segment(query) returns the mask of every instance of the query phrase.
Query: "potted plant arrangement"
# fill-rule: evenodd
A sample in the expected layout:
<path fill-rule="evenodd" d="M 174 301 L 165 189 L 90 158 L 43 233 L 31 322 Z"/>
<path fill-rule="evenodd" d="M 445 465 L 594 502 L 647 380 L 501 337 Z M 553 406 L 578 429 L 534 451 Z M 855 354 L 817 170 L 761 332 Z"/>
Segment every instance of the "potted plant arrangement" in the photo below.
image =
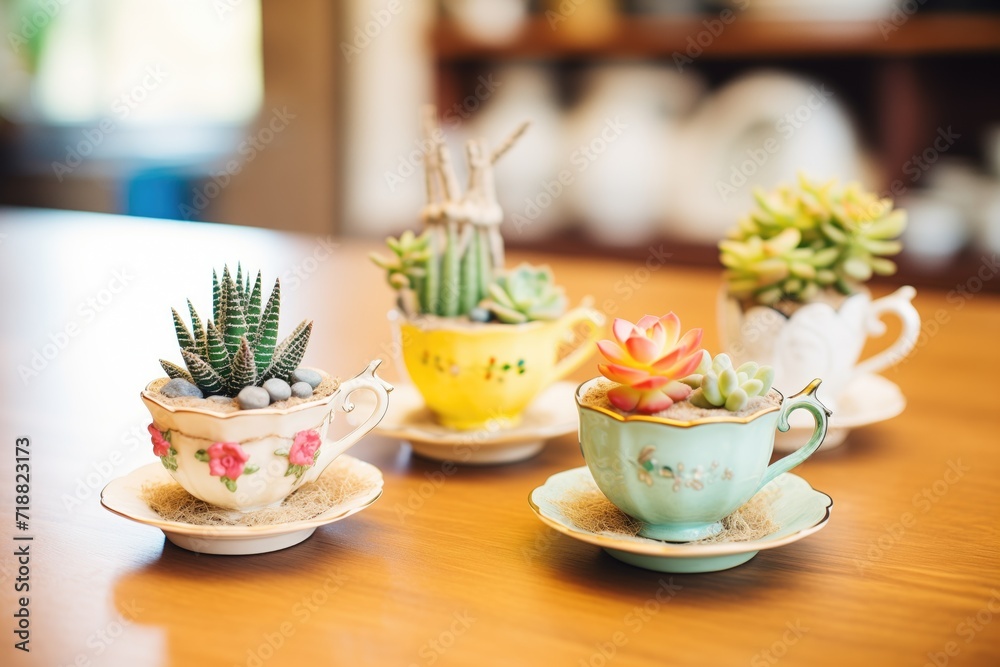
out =
<path fill-rule="evenodd" d="M 516 426 L 521 414 L 541 390 L 581 364 L 589 354 L 603 322 L 601 316 L 586 305 L 566 312 L 567 300 L 549 268 L 523 264 L 512 269 L 505 268 L 504 243 L 499 231 L 503 213 L 496 200 L 492 166 L 527 129 L 524 124 L 492 152 L 482 139 L 467 142 L 468 188 L 462 194 L 432 106 L 424 114 L 426 184 L 428 201 L 421 215 L 426 229 L 418 236 L 411 232 L 386 240 L 392 256 L 371 255 L 374 263 L 386 271 L 389 284 L 398 292 L 397 307 L 402 357 L 410 377 L 440 425 L 457 431 Z M 559 348 L 566 343 L 574 348 L 559 359 Z"/>
<path fill-rule="evenodd" d="M 880 371 L 904 358 L 916 344 L 921 318 L 911 303 L 916 291 L 908 285 L 874 301 L 864 285 L 873 275 L 892 275 L 897 267 L 889 258 L 902 250 L 897 238 L 906 225 L 905 212 L 855 184 L 840 186 L 835 182 L 815 183 L 800 175 L 797 187 L 782 186 L 772 193 L 755 192 L 756 208 L 738 222 L 719 246 L 725 284 L 719 299 L 719 327 L 724 349 L 737 365 L 751 359 L 774 366 L 777 386 L 800 386 L 815 377 L 823 377 L 833 408 L 852 380 Z M 886 329 L 880 318 L 885 313 L 895 314 L 902 322 L 901 334 L 886 350 L 858 363 L 868 335 L 881 335 Z"/>
<path fill-rule="evenodd" d="M 279 343 L 280 284 L 277 280 L 265 303 L 260 272 L 253 282 L 238 269 L 235 278 L 226 266 L 220 278 L 213 272 L 213 318 L 203 321 L 189 300 L 190 329 L 174 309 L 173 320 L 184 366 L 160 360 L 167 377 L 150 382 L 140 395 L 154 421 L 149 427 L 154 452 L 171 475 L 189 494 L 216 506 L 246 512 L 278 504 L 293 491 L 316 478 L 338 456 L 373 428 L 384 415 L 392 387 L 376 376 L 377 361 L 353 379 L 341 383 L 322 371 L 301 366 L 313 325 L 305 320 Z M 323 440 L 337 410 L 351 411 L 350 395 L 360 388 L 375 393 L 375 409 L 368 419 L 334 443 Z"/>
<path fill-rule="evenodd" d="M 599 489 L 624 513 L 642 522 L 641 536 L 672 542 L 690 542 L 708 537 L 722 530 L 721 520 L 739 508 L 772 480 L 803 462 L 818 448 L 826 434 L 829 412 L 815 396 L 821 380 L 815 379 L 799 393 L 786 399 L 772 387 L 774 369 L 749 361 L 735 367 L 726 353 L 713 357 L 700 348 L 702 329 L 693 329 L 682 335 L 680 321 L 672 312 L 662 317 L 646 316 L 635 323 L 616 318 L 613 327 L 614 340 L 602 340 L 596 345 L 606 361 L 598 366 L 602 375 L 580 385 L 575 396 L 579 413 L 581 451 Z M 787 431 L 790 412 L 804 408 L 816 418 L 811 437 L 795 452 L 769 465 L 776 429 Z"/>

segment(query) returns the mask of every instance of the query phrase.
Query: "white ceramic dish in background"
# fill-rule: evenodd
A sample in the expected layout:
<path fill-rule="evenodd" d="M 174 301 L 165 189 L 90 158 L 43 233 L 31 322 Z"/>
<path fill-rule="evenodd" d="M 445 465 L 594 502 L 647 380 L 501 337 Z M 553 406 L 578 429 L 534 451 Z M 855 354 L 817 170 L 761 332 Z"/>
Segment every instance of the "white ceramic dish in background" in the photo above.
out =
<path fill-rule="evenodd" d="M 171 476 L 159 463 L 151 463 L 111 482 L 102 490 L 101 503 L 106 509 L 127 519 L 159 528 L 170 542 L 181 548 L 200 553 L 220 555 L 245 555 L 271 552 L 295 545 L 310 537 L 317 527 L 341 520 L 371 505 L 382 493 L 383 481 L 381 473 L 375 466 L 346 455 L 341 455 L 325 470 L 324 475 L 352 475 L 364 480 L 364 490 L 344 502 L 331 506 L 314 518 L 273 525 L 255 526 L 207 526 L 164 520 L 141 499 L 141 491 L 144 485 L 172 482 Z"/>
<path fill-rule="evenodd" d="M 837 409 L 830 418 L 826 438 L 818 450 L 827 450 L 839 446 L 845 439 L 851 430 L 890 419 L 902 413 L 906 405 L 906 401 L 899 387 L 894 383 L 880 375 L 868 374 L 853 379 L 839 400 Z M 776 435 L 774 450 L 778 452 L 789 452 L 801 446 L 802 439 L 812 431 L 812 422 L 810 416 L 799 413 L 791 416 L 789 420 L 791 428 L 785 433 L 778 431 Z"/>
<path fill-rule="evenodd" d="M 774 480 L 759 493 L 769 494 L 776 489 L 780 492 L 770 497 L 772 516 L 778 527 L 773 533 L 755 540 L 740 542 L 722 542 L 710 544 L 670 543 L 638 536 L 634 537 L 589 531 L 577 525 L 560 509 L 559 502 L 570 494 L 597 488 L 589 469 L 585 466 L 553 475 L 529 495 L 529 504 L 542 521 L 558 531 L 575 539 L 602 547 L 614 558 L 634 566 L 662 572 L 679 573 L 697 573 L 725 570 L 747 562 L 760 551 L 790 544 L 822 529 L 829 520 L 833 501 L 828 495 L 814 489 L 803 479 L 791 473 L 785 473 Z"/>
<path fill-rule="evenodd" d="M 578 431 L 578 420 L 574 396 L 576 382 L 556 382 L 541 392 L 523 413 L 521 422 L 515 427 L 491 430 L 458 431 L 439 425 L 425 406 L 419 392 L 410 385 L 396 386 L 389 410 L 374 432 L 380 435 L 398 438 L 408 442 L 415 453 L 430 459 L 473 465 L 485 465 L 511 463 L 529 458 L 539 453 L 549 439 Z"/>

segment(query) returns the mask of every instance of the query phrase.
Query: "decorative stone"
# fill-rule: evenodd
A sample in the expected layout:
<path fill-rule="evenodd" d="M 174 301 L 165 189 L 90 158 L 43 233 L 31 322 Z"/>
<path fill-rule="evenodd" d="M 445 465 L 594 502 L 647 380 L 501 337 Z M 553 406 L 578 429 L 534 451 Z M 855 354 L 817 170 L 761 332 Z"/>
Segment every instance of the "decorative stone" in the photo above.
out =
<path fill-rule="evenodd" d="M 291 396 L 291 389 L 289 384 L 280 378 L 271 378 L 263 383 L 262 388 L 269 394 L 271 403 L 286 400 Z"/>
<path fill-rule="evenodd" d="M 237 396 L 237 401 L 241 409 L 247 410 L 265 408 L 270 404 L 270 396 L 266 390 L 261 387 L 253 386 L 243 387 Z"/>
<path fill-rule="evenodd" d="M 304 368 L 299 368 L 291 373 L 291 383 L 294 384 L 301 382 L 307 382 L 313 390 L 322 382 L 322 376 L 316 371 Z"/>
<path fill-rule="evenodd" d="M 307 398 L 313 395 L 313 387 L 307 382 L 301 381 L 291 385 L 290 389 L 291 395 L 297 398 Z"/>
<path fill-rule="evenodd" d="M 203 392 L 196 386 L 190 382 L 181 378 L 175 378 L 170 380 L 160 388 L 161 395 L 171 398 L 190 397 L 199 398 L 203 398 Z"/>
<path fill-rule="evenodd" d="M 218 403 L 223 404 L 230 404 L 232 400 L 230 397 L 223 396 L 217 395 L 214 395 L 207 397 L 207 400 Z"/>
<path fill-rule="evenodd" d="M 475 307 L 469 311 L 469 315 L 470 320 L 478 322 L 488 322 L 491 318 L 491 312 L 485 308 Z"/>

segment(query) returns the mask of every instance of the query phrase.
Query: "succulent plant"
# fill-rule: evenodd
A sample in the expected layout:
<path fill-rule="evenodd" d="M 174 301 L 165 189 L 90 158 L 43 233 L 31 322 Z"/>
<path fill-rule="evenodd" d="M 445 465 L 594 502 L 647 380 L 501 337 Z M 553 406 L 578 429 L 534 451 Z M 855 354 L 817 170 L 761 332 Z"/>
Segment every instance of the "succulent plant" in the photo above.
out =
<path fill-rule="evenodd" d="M 282 343 L 277 342 L 280 302 L 280 281 L 276 280 L 266 304 L 262 310 L 262 279 L 259 271 L 251 287 L 249 272 L 244 280 L 240 265 L 234 280 L 227 265 L 220 280 L 213 269 L 213 319 L 203 322 L 190 301 L 187 302 L 192 324 L 190 330 L 176 310 L 172 310 L 175 330 L 186 368 L 165 360 L 159 360 L 169 378 L 181 378 L 196 385 L 207 395 L 236 396 L 243 387 L 261 385 L 272 377 L 287 380 L 304 356 L 313 323 L 304 319 Z"/>
<path fill-rule="evenodd" d="M 746 407 L 752 397 L 765 395 L 770 391 L 775 375 L 773 368 L 750 361 L 735 369 L 729 356 L 723 353 L 716 356 L 713 360 L 708 352 L 703 350 L 700 362 L 693 373 L 681 381 L 694 389 L 689 398 L 690 403 L 698 407 L 707 408 L 723 407 L 730 411 L 737 412 Z"/>
<path fill-rule="evenodd" d="M 609 363 L 599 365 L 600 372 L 607 378 L 620 384 L 607 392 L 611 404 L 623 411 L 650 414 L 669 408 L 674 402 L 686 399 L 693 389 L 680 381 L 695 371 L 702 359 L 699 347 L 702 336 L 702 329 L 693 329 L 681 336 L 680 319 L 671 312 L 659 318 L 647 315 L 634 324 L 619 318 L 615 320 L 612 328 L 615 339 L 598 341 L 598 348 Z"/>
<path fill-rule="evenodd" d="M 823 289 L 832 287 L 845 294 L 851 293 L 874 274 L 890 275 L 896 271 L 896 265 L 884 256 L 897 254 L 902 248 L 896 239 L 905 227 L 905 211 L 893 209 L 892 200 L 882 199 L 853 183 L 841 188 L 833 181 L 823 184 L 814 183 L 800 175 L 798 189 L 784 186 L 769 194 L 759 190 L 755 192 L 757 208 L 743 218 L 720 244 L 720 261 L 724 265 L 728 291 L 734 297 L 771 305 L 781 300 L 810 301 Z"/>
<path fill-rule="evenodd" d="M 563 289 L 555 285 L 552 272 L 548 266 L 536 267 L 524 263 L 505 273 L 489 286 L 488 292 L 489 296 L 480 303 L 480 307 L 490 311 L 496 319 L 503 323 L 516 324 L 530 321 L 555 319 L 562 315 L 566 307 L 566 298 Z"/>

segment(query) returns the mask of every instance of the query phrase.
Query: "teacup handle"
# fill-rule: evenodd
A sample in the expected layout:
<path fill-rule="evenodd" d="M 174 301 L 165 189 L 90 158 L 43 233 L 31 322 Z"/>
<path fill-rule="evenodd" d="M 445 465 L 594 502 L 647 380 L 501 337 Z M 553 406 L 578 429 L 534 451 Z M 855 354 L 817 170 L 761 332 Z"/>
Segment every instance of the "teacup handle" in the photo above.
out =
<path fill-rule="evenodd" d="M 365 421 L 336 441 L 327 440 L 322 444 L 320 459 L 308 470 L 306 482 L 312 482 L 341 454 L 355 444 L 378 424 L 384 416 L 388 408 L 388 395 L 393 389 L 392 385 L 379 378 L 375 371 L 381 363 L 381 358 L 371 361 L 366 370 L 339 386 L 331 408 L 331 415 L 339 411 L 350 412 L 356 407 L 349 399 L 356 390 L 367 389 L 375 395 L 376 403 L 373 411 Z"/>
<path fill-rule="evenodd" d="M 581 323 L 586 325 L 586 333 L 573 350 L 561 359 L 555 366 L 546 383 L 555 382 L 574 370 L 590 357 L 594 350 L 594 346 L 603 328 L 604 322 L 603 315 L 588 305 L 583 305 L 567 313 L 558 321 L 562 335 L 574 331 L 576 326 Z"/>
<path fill-rule="evenodd" d="M 902 322 L 902 331 L 894 343 L 884 350 L 861 362 L 854 369 L 855 376 L 877 373 L 897 363 L 907 356 L 917 343 L 921 325 L 920 315 L 911 303 L 917 291 L 911 286 L 903 286 L 894 292 L 872 302 L 868 315 L 870 327 L 876 335 L 883 333 L 886 327 L 881 321 L 882 313 L 895 313 Z"/>
<path fill-rule="evenodd" d="M 828 419 L 831 413 L 815 395 L 817 390 L 821 383 L 821 379 L 814 379 L 809 385 L 797 394 L 786 399 L 781 409 L 777 426 L 780 431 L 785 432 L 790 428 L 788 418 L 791 412 L 797 409 L 805 409 L 815 417 L 815 426 L 811 437 L 807 443 L 794 452 L 769 465 L 757 489 L 757 492 L 778 476 L 789 471 L 802 463 L 816 451 L 826 436 L 828 425 Z"/>

